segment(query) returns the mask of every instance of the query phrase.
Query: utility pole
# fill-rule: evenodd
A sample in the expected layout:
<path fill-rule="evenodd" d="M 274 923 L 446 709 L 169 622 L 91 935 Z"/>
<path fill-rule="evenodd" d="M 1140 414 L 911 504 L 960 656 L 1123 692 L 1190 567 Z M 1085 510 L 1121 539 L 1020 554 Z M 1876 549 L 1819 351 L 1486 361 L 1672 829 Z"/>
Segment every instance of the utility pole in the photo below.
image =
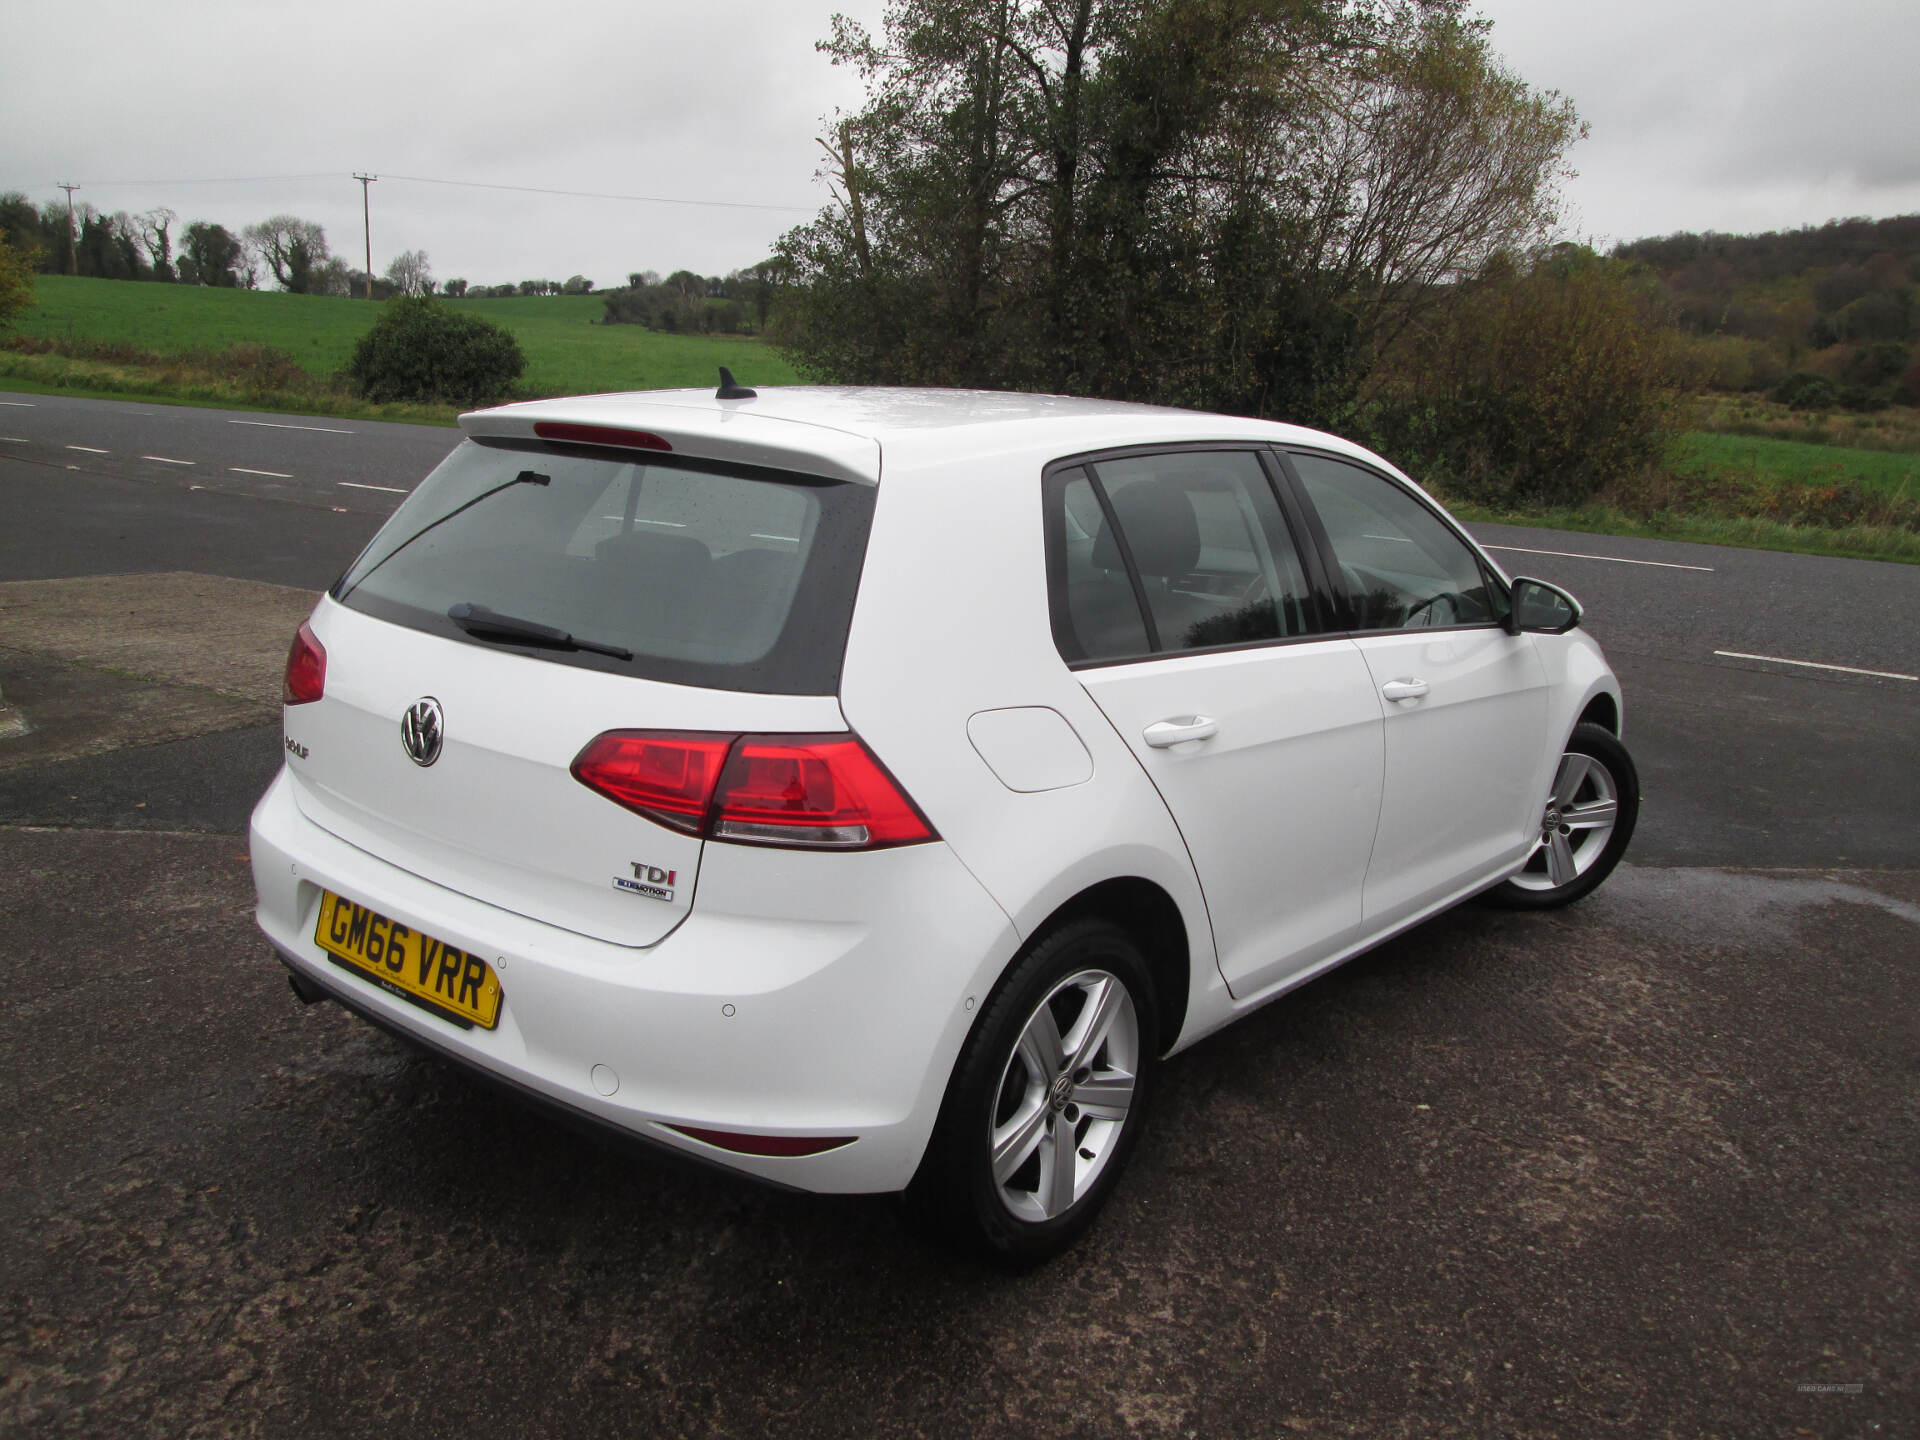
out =
<path fill-rule="evenodd" d="M 73 191 L 81 187 L 75 183 L 57 182 L 55 188 L 61 188 L 66 192 L 68 201 L 69 241 L 69 275 L 77 275 L 77 266 L 73 202 L 72 197 Z"/>
<path fill-rule="evenodd" d="M 366 255 L 366 298 L 370 303 L 372 299 L 372 281 L 370 233 L 370 212 L 369 185 L 380 178 L 376 175 L 355 172 L 353 177 L 361 182 L 363 187 L 363 221 L 365 229 Z"/>

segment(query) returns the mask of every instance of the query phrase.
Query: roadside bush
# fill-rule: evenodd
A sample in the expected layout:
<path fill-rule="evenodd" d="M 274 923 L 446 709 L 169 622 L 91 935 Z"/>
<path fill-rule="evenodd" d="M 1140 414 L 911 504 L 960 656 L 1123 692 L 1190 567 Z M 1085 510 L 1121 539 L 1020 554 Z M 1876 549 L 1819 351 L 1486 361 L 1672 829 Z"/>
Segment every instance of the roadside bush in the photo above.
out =
<path fill-rule="evenodd" d="M 1728 334 L 1688 336 L 1678 342 L 1678 355 L 1686 379 L 1690 384 L 1721 392 L 1769 391 L 1783 378 L 1784 366 L 1773 347 L 1761 340 Z"/>
<path fill-rule="evenodd" d="M 1846 380 L 1858 385 L 1872 387 L 1894 380 L 1906 370 L 1912 358 L 1911 347 L 1896 341 L 1878 341 L 1857 347 L 1844 364 L 1842 372 Z"/>
<path fill-rule="evenodd" d="M 345 373 L 358 391 L 371 402 L 441 402 L 467 406 L 492 404 L 508 396 L 524 371 L 525 360 L 511 332 L 476 315 L 457 313 L 427 298 L 402 298 L 387 303 L 384 314 L 358 343 Z"/>
<path fill-rule="evenodd" d="M 1774 484 L 1752 473 L 1677 474 L 1669 467 L 1655 465 L 1612 484 L 1597 497 L 1600 503 L 1638 520 L 1648 520 L 1664 515 L 1766 520 L 1788 526 L 1834 529 L 1862 527 L 1920 533 L 1920 498 L 1866 486 L 1850 479 L 1814 484 Z"/>
<path fill-rule="evenodd" d="M 1874 389 L 1863 385 L 1851 384 L 1840 387 L 1838 401 L 1841 408 L 1857 412 L 1874 412 L 1888 408 L 1892 403 L 1889 391 Z"/>
<path fill-rule="evenodd" d="M 1439 481 L 1448 494 L 1493 505 L 1580 505 L 1607 484 L 1659 462 L 1674 431 L 1682 367 L 1669 333 L 1662 329 L 1644 288 L 1622 264 L 1564 250 L 1525 273 L 1499 276 L 1465 287 L 1445 301 L 1422 337 L 1394 362 L 1394 376 L 1362 422 L 1384 449 Z"/>
<path fill-rule="evenodd" d="M 1916 359 L 1904 372 L 1895 385 L 1894 394 L 1896 401 L 1903 404 L 1920 406 L 1920 359 Z"/>
<path fill-rule="evenodd" d="M 4 237 L 0 237 L 0 328 L 9 324 L 16 315 L 35 303 L 33 271 L 38 252 L 26 252 L 14 247 Z"/>
<path fill-rule="evenodd" d="M 1792 373 L 1778 385 L 1773 396 L 1780 403 L 1796 409 L 1822 410 L 1834 408 L 1839 403 L 1839 388 L 1830 377 L 1810 371 L 1800 371 Z"/>

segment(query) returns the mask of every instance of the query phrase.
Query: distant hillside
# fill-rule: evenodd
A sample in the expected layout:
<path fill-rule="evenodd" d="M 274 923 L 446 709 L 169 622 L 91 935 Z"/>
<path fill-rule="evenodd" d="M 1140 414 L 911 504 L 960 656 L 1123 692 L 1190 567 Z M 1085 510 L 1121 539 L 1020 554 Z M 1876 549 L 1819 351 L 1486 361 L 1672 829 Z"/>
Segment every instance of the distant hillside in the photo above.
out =
<path fill-rule="evenodd" d="M 1849 219 L 1792 231 L 1743 236 L 1681 233 L 1622 244 L 1613 254 L 1646 267 L 1658 280 L 1677 324 L 1694 338 L 1701 379 L 1713 388 L 1731 391 L 1773 391 L 1779 399 L 1806 408 L 1878 409 L 1890 404 L 1920 404 L 1920 365 L 1916 365 L 1915 341 L 1920 338 L 1920 214 L 1879 220 Z"/>

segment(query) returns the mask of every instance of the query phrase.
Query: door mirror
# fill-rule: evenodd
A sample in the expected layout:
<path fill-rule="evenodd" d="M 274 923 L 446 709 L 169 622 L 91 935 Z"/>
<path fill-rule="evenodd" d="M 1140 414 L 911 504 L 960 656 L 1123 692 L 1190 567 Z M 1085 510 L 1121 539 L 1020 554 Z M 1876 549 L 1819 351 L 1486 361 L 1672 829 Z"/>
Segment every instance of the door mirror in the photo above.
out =
<path fill-rule="evenodd" d="M 1512 585 L 1509 627 L 1512 633 L 1562 634 L 1574 628 L 1581 620 L 1582 610 L 1578 602 L 1564 590 L 1541 580 L 1523 577 L 1515 580 Z"/>

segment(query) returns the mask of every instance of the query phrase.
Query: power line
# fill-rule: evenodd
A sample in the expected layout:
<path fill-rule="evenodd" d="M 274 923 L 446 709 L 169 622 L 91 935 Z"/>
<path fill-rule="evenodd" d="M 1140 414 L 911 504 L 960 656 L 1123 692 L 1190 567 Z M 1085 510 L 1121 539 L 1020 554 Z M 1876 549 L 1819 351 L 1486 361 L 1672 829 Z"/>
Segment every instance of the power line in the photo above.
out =
<path fill-rule="evenodd" d="M 484 189 L 572 198 L 581 198 L 641 203 L 793 213 L 810 213 L 817 207 L 574 190 L 390 174 L 385 179 L 451 187 Z M 118 180 L 85 182 L 91 187 L 148 188 L 208 184 L 257 184 L 336 179 L 339 172 L 315 172 L 306 174 L 239 177 L 210 177 L 164 180 Z"/>
<path fill-rule="evenodd" d="M 467 188 L 475 188 L 557 196 L 648 203 L 783 212 L 810 213 L 815 207 L 728 201 L 582 191 L 397 175 L 388 173 L 386 179 Z"/>
<path fill-rule="evenodd" d="M 168 186 L 206 184 L 248 184 L 314 180 L 338 178 L 338 172 L 315 172 L 310 174 L 242 177 L 212 177 L 158 180 L 118 180 L 85 182 L 92 187 L 148 188 Z"/>

